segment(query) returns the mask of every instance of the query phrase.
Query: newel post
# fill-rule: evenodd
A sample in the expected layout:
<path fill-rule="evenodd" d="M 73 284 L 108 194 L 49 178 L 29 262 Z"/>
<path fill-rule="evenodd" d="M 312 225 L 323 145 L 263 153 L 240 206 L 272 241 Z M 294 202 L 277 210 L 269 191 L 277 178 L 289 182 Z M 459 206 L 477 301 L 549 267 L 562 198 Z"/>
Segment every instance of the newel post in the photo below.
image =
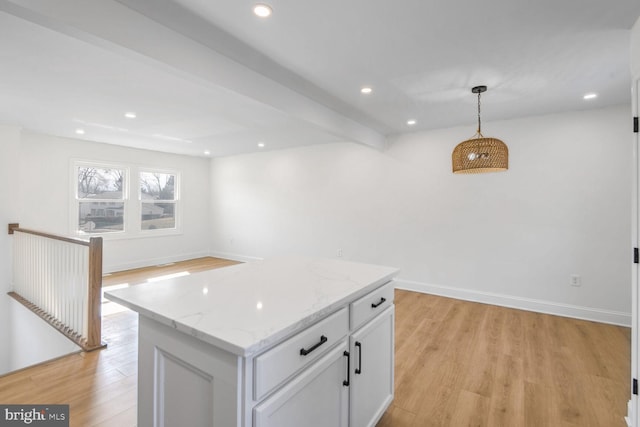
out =
<path fill-rule="evenodd" d="M 89 245 L 88 298 L 88 328 L 87 347 L 92 348 L 98 348 L 102 346 L 101 337 L 101 302 L 102 280 L 102 259 L 103 241 L 102 237 L 91 237 Z"/>

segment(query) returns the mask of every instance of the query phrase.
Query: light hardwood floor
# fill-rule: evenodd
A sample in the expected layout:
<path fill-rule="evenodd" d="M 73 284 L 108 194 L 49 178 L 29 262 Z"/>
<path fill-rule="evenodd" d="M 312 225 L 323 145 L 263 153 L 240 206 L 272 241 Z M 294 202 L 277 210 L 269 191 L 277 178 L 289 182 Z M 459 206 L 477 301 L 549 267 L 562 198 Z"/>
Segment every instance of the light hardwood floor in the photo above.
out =
<path fill-rule="evenodd" d="M 627 401 L 630 395 L 630 329 L 621 327 L 396 290 L 396 397 L 391 407 L 377 427 L 477 426 L 623 427 Z"/>
<path fill-rule="evenodd" d="M 630 349 L 630 330 L 626 328 L 396 290 L 396 397 L 377 427 L 477 426 L 623 427 L 629 393 Z M 0 403 L 69 403 L 71 410 L 71 427 L 100 426 L 128 427 L 136 425 L 137 315 L 129 311 L 122 311 L 103 317 L 103 335 L 109 346 L 105 350 L 76 354 L 8 375 L 0 378 Z M 183 271 L 186 265 L 179 263 L 172 266 L 110 275 L 105 278 L 105 284 L 142 282 L 147 277 Z M 230 264 L 205 258 L 196 264 L 217 267 Z"/>
<path fill-rule="evenodd" d="M 102 286 L 107 287 L 124 283 L 132 285 L 143 283 L 147 281 L 147 279 L 186 271 L 192 273 L 238 264 L 239 262 L 230 260 L 212 257 L 203 257 L 190 260 L 165 264 L 159 266 L 145 267 L 107 274 L 103 276 Z"/>

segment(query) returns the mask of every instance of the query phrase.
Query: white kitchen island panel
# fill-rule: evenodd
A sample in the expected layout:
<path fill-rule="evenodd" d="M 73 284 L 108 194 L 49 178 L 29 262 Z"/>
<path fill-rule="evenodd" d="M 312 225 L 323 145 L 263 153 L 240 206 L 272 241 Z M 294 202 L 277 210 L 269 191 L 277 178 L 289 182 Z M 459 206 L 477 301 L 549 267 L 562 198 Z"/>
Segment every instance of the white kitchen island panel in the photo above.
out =
<path fill-rule="evenodd" d="M 167 326 L 143 316 L 139 316 L 138 371 L 138 427 L 205 426 L 238 426 L 240 418 L 240 379 L 242 371 L 242 358 L 231 353 L 219 349 Z"/>

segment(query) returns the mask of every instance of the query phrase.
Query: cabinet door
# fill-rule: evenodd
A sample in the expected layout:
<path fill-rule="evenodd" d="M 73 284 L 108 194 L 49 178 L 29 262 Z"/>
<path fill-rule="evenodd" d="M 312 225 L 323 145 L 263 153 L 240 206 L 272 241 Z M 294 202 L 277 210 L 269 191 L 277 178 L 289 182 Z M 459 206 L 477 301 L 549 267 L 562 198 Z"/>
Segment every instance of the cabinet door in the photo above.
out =
<path fill-rule="evenodd" d="M 372 427 L 377 423 L 394 398 L 394 306 L 391 306 L 353 334 L 350 339 L 351 362 L 350 427 Z"/>
<path fill-rule="evenodd" d="M 306 369 L 281 389 L 254 408 L 254 427 L 325 427 L 329 426 L 342 427 L 347 427 L 348 419 L 349 389 L 348 374 L 349 357 L 347 343 L 344 339 L 339 345 Z"/>

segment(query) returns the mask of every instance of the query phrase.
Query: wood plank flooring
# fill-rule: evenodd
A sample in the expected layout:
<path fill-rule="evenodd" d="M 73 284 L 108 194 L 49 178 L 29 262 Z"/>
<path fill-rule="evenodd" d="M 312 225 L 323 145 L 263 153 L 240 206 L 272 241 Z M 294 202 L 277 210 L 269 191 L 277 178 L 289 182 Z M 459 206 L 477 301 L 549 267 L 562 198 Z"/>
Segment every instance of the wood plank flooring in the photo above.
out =
<path fill-rule="evenodd" d="M 629 393 L 630 357 L 630 329 L 626 328 L 396 290 L 396 394 L 394 402 L 377 427 L 479 426 L 623 427 Z M 0 377 L 0 404 L 69 403 L 71 410 L 71 426 L 131 427 L 136 425 L 137 338 L 137 314 L 126 310 L 103 317 L 103 334 L 109 348 L 91 353 L 80 353 Z M 105 278 L 105 284 L 135 283 L 144 281 L 148 277 L 174 273 L 186 269 L 183 263 L 156 269 L 113 274 Z M 227 265 L 214 259 L 203 259 L 196 265 Z"/>
<path fill-rule="evenodd" d="M 396 290 L 396 395 L 391 407 L 383 417 L 377 427 L 479 426 L 625 427 L 626 403 L 630 395 L 630 329 L 615 326 Z"/>
<path fill-rule="evenodd" d="M 192 273 L 238 264 L 239 262 L 230 260 L 212 257 L 204 257 L 178 262 L 165 264 L 158 266 L 146 267 L 105 274 L 103 277 L 102 287 L 106 287 L 126 283 L 133 285 L 143 283 L 148 279 L 171 274 L 179 273 L 185 271 Z"/>
<path fill-rule="evenodd" d="M 95 426 L 107 427 L 112 426 L 127 427 L 136 425 L 137 367 L 137 314 L 130 311 L 123 311 L 103 318 L 103 335 L 108 343 L 107 349 L 94 351 L 89 353 L 78 353 L 0 377 L 0 404 L 70 404 L 70 426 L 82 427 Z"/>

